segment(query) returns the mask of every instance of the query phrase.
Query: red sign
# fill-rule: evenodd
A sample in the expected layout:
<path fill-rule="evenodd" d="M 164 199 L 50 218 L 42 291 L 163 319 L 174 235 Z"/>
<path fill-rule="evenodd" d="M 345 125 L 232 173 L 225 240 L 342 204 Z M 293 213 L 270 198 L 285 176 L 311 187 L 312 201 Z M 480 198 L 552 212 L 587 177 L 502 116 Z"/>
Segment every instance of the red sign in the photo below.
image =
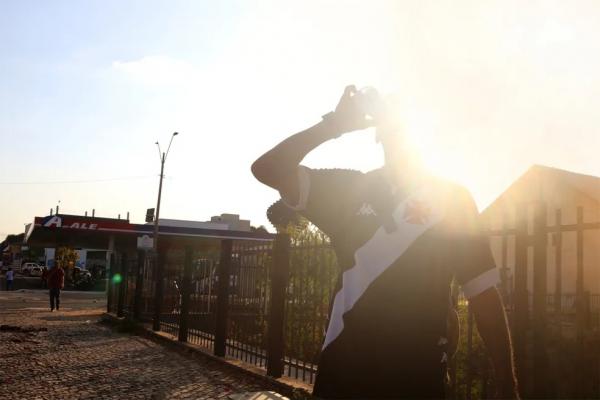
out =
<path fill-rule="evenodd" d="M 133 226 L 126 220 L 117 220 L 101 219 L 73 216 L 69 216 L 55 215 L 42 218 L 36 217 L 35 224 L 43 227 L 88 230 L 133 230 Z"/>

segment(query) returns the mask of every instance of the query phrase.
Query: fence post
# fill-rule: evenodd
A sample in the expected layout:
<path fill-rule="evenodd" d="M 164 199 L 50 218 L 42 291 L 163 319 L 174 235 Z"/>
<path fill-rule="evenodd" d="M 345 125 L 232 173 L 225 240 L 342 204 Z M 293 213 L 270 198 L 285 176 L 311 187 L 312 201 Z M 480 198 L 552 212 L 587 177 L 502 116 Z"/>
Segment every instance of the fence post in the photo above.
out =
<path fill-rule="evenodd" d="M 232 256 L 232 251 L 233 243 L 231 239 L 225 239 L 221 241 L 221 249 L 220 258 L 217 275 L 218 279 L 216 309 L 216 322 L 215 331 L 214 354 L 217 356 L 224 357 L 226 352 L 227 324 L 228 320 L 230 275 Z"/>
<path fill-rule="evenodd" d="M 144 267 L 145 263 L 145 258 L 146 252 L 142 250 L 138 250 L 137 254 L 136 273 L 136 281 L 134 298 L 134 302 L 133 317 L 137 320 L 141 319 L 141 301 L 143 286 Z"/>
<path fill-rule="evenodd" d="M 290 260 L 290 236 L 285 233 L 278 233 L 273 246 L 273 261 L 271 267 L 271 289 L 268 332 L 267 357 L 267 375 L 277 378 L 283 376 L 284 366 L 284 322 L 285 294 L 289 276 Z"/>
<path fill-rule="evenodd" d="M 561 210 L 557 208 L 555 219 L 556 220 L 555 225 L 557 230 L 554 234 L 555 256 L 555 290 L 554 307 L 554 311 L 558 316 L 562 311 L 562 221 Z"/>
<path fill-rule="evenodd" d="M 519 203 L 516 209 L 515 261 L 514 288 L 514 326 L 513 333 L 517 375 L 519 383 L 524 396 L 527 388 L 526 353 L 526 348 L 527 344 L 526 340 L 529 309 L 528 303 L 527 280 L 527 260 L 528 232 L 527 205 L 523 203 Z"/>
<path fill-rule="evenodd" d="M 503 300 L 506 305 L 509 301 L 509 293 L 511 292 L 510 283 L 508 277 L 509 273 L 508 262 L 508 217 L 505 209 L 503 209 L 502 214 L 501 226 L 500 228 L 502 232 L 501 241 L 501 260 L 500 273 L 501 279 L 500 292 Z M 491 231 L 491 226 L 489 228 Z"/>
<path fill-rule="evenodd" d="M 118 292 L 117 313 L 117 317 L 123 317 L 124 313 L 124 303 L 126 291 L 127 277 L 127 253 L 122 251 L 120 255 L 121 257 L 119 264 L 120 282 L 118 282 Z"/>
<path fill-rule="evenodd" d="M 452 400 L 457 400 L 457 358 L 455 353 L 454 356 L 450 357 L 448 366 L 450 379 L 450 394 L 448 397 Z M 456 281 L 453 281 L 451 288 L 451 296 L 452 306 L 456 313 L 460 313 L 459 306 L 459 289 Z M 461 321 L 458 321 L 459 326 Z M 458 328 L 460 331 L 460 326 Z M 460 332 L 457 333 L 460 335 Z M 459 339 L 457 336 L 457 340 Z"/>
<path fill-rule="evenodd" d="M 114 286 L 113 280 L 115 265 L 115 254 L 112 250 L 109 259 L 109 267 L 107 273 L 107 311 L 109 314 L 112 310 L 113 302 L 113 295 L 114 289 L 113 284 Z"/>
<path fill-rule="evenodd" d="M 577 207 L 576 250 L 576 296 L 577 306 L 576 310 L 577 314 L 577 335 L 582 337 L 584 326 L 584 289 L 583 250 L 583 211 L 582 207 Z"/>
<path fill-rule="evenodd" d="M 472 348 L 473 330 L 473 326 L 474 320 L 472 310 L 469 303 L 467 306 L 468 313 L 467 322 L 467 367 L 465 376 L 466 384 L 466 400 L 471 400 L 472 396 L 472 373 L 473 365 Z"/>
<path fill-rule="evenodd" d="M 185 252 L 183 276 L 182 287 L 182 292 L 181 309 L 179 319 L 179 327 L 178 340 L 182 342 L 187 342 L 188 334 L 189 309 L 191 284 L 193 249 L 190 245 L 185 247 Z"/>
<path fill-rule="evenodd" d="M 577 342 L 576 367 L 578 371 L 578 382 L 577 386 L 578 390 L 577 397 L 582 399 L 586 393 L 586 382 L 587 372 L 585 366 L 584 332 L 585 328 L 585 308 L 584 285 L 583 252 L 583 209 L 580 205 L 577 210 L 576 245 L 576 265 L 577 269 L 576 280 L 576 338 Z"/>
<path fill-rule="evenodd" d="M 155 332 L 160 330 L 160 321 L 161 307 L 163 300 L 163 280 L 167 249 L 166 248 L 160 251 L 155 255 L 156 259 L 155 270 L 155 288 L 154 309 L 153 324 L 152 328 Z"/>
<path fill-rule="evenodd" d="M 538 398 L 545 398 L 549 397 L 549 385 L 546 380 L 547 374 L 546 334 L 547 322 L 546 314 L 547 312 L 547 234 L 546 230 L 547 224 L 547 211 L 546 204 L 541 202 L 535 205 L 534 218 L 534 251 L 533 302 L 533 385 L 533 397 Z"/>

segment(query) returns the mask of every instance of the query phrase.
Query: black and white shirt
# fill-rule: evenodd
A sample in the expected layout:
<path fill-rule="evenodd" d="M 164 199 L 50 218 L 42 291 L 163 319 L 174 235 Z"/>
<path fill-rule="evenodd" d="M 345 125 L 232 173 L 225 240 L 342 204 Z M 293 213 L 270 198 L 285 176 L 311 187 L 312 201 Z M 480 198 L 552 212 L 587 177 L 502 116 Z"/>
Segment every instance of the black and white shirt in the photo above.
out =
<path fill-rule="evenodd" d="M 466 297 L 470 298 L 494 286 L 500 280 L 486 237 L 481 233 L 478 223 L 478 212 L 470 194 L 462 187 L 431 177 L 422 180 L 420 185 L 404 191 L 393 187 L 381 169 L 365 173 L 347 170 L 314 170 L 300 166 L 299 174 L 300 192 L 298 204 L 288 204 L 330 236 L 342 270 L 330 313 L 330 319 L 320 359 L 314 394 L 325 398 L 380 398 L 443 397 L 443 377 L 445 370 L 446 321 L 451 280 L 456 277 Z"/>

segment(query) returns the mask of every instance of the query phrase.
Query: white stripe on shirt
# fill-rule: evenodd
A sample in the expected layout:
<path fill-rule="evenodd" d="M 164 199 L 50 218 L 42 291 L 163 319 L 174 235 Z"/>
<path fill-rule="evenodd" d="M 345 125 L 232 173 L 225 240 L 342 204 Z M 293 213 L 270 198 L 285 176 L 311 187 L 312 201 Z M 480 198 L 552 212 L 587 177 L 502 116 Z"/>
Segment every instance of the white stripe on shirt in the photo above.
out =
<path fill-rule="evenodd" d="M 397 227 L 395 231 L 387 233 L 382 226 L 376 231 L 372 238 L 356 251 L 354 255 L 355 265 L 342 274 L 342 287 L 335 297 L 323 349 L 326 347 L 340 335 L 344 328 L 343 315 L 352 309 L 354 305 L 364 293 L 373 281 L 389 267 L 424 233 L 437 223 L 442 220 L 444 211 L 441 207 L 439 199 L 444 197 L 437 191 L 429 191 L 425 192 L 422 190 L 410 196 L 397 206 L 393 214 Z M 430 208 L 430 213 L 426 221 L 420 225 L 406 221 L 404 216 L 406 208 L 411 205 L 414 200 L 426 203 Z"/>
<path fill-rule="evenodd" d="M 462 290 L 464 294 L 467 299 L 472 298 L 480 294 L 486 290 L 497 285 L 500 281 L 500 277 L 498 269 L 495 267 L 484 272 L 478 276 L 472 279 L 468 282 L 462 285 Z"/>

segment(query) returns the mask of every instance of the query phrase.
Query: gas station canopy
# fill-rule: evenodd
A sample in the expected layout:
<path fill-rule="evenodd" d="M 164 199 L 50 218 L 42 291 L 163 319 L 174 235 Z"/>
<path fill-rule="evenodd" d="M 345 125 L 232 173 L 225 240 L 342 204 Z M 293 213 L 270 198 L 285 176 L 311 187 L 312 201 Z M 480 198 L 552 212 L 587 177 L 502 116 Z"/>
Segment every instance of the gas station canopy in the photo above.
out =
<path fill-rule="evenodd" d="M 112 240 L 115 247 L 125 250 L 135 250 L 138 245 L 138 239 L 145 236 L 153 237 L 154 224 L 133 224 L 125 219 L 117 219 L 61 214 L 57 214 L 44 217 L 35 217 L 34 222 L 28 225 L 24 239 L 24 243 L 30 246 L 41 247 L 50 247 L 67 246 L 79 248 L 109 249 Z M 175 248 L 188 245 L 196 247 L 216 244 L 224 239 L 272 241 L 276 235 L 261 231 L 238 231 L 222 229 L 211 229 L 187 227 L 165 226 L 159 226 L 159 239 L 158 243 L 160 248 Z"/>

